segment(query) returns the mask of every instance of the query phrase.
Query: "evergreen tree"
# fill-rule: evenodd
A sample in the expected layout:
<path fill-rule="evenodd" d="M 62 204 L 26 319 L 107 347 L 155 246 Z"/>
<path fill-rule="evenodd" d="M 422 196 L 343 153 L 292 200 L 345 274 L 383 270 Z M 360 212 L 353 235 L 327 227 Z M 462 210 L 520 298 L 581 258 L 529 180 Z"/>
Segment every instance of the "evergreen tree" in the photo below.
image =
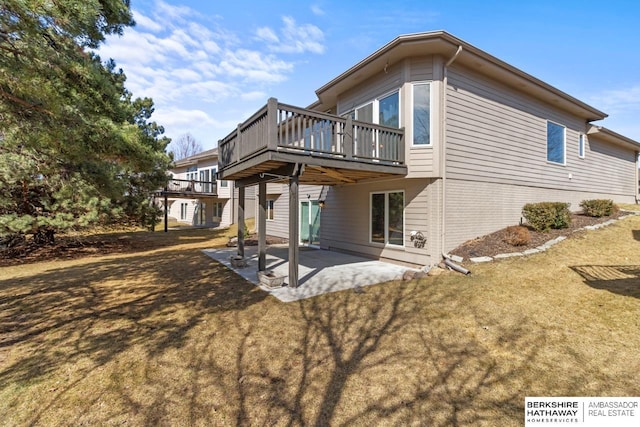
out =
<path fill-rule="evenodd" d="M 164 185 L 169 159 L 164 152 L 169 139 L 161 137 L 163 128 L 149 121 L 154 106 L 150 99 L 133 99 L 124 87 L 125 75 L 112 61 L 105 63 L 93 52 L 108 34 L 121 34 L 125 27 L 133 24 L 128 0 L 76 0 L 54 1 L 28 0 L 2 0 L 0 7 L 0 236 L 32 234 L 37 243 L 52 242 L 55 232 L 111 219 L 125 218 L 140 222 L 154 222 L 154 208 L 147 203 L 149 192 Z"/>

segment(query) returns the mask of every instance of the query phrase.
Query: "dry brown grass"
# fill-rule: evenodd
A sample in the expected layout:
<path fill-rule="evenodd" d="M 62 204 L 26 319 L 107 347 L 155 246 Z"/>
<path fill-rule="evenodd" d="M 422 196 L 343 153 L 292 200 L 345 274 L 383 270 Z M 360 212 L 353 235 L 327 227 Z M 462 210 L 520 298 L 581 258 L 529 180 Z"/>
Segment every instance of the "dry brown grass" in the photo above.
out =
<path fill-rule="evenodd" d="M 2 268 L 0 275 L 0 424 L 11 425 L 351 425 L 510 426 L 522 425 L 524 397 L 537 395 L 640 396 L 640 333 L 640 216 L 565 241 L 543 254 L 472 267 L 473 275 L 447 274 L 411 282 L 394 282 L 366 288 L 364 293 L 343 292 L 285 305 L 259 291 L 201 253 L 199 249 L 223 243 L 227 238 L 202 229 L 144 235 L 151 239 L 166 239 L 150 250 Z"/>

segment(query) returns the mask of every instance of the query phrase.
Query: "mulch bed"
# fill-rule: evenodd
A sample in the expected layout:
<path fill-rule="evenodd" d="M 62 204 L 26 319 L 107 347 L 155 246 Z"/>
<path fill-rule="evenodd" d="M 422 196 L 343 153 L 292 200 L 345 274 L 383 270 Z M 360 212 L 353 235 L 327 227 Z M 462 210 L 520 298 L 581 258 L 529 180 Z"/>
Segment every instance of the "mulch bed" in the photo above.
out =
<path fill-rule="evenodd" d="M 507 235 L 506 228 L 487 235 L 466 242 L 449 253 L 452 255 L 456 255 L 468 260 L 473 257 L 480 257 L 487 256 L 492 257 L 499 254 L 507 253 L 520 252 L 538 247 L 549 241 L 561 236 L 571 237 L 584 232 L 584 227 L 605 222 L 611 219 L 616 219 L 628 213 L 623 212 L 618 212 L 608 217 L 598 218 L 589 217 L 578 213 L 571 214 L 571 223 L 568 228 L 553 230 L 546 232 L 538 232 L 529 228 L 531 239 L 528 244 L 520 246 L 514 246 L 504 241 Z"/>

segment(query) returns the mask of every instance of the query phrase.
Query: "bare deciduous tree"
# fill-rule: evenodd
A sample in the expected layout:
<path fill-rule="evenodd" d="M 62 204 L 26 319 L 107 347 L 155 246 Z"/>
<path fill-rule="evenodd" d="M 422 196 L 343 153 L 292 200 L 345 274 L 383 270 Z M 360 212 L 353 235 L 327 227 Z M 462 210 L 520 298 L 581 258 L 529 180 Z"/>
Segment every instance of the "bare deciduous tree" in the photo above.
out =
<path fill-rule="evenodd" d="M 195 139 L 190 133 L 186 133 L 181 135 L 178 139 L 170 144 L 168 151 L 173 153 L 174 160 L 178 160 L 186 158 L 194 155 L 203 151 L 202 144 Z"/>

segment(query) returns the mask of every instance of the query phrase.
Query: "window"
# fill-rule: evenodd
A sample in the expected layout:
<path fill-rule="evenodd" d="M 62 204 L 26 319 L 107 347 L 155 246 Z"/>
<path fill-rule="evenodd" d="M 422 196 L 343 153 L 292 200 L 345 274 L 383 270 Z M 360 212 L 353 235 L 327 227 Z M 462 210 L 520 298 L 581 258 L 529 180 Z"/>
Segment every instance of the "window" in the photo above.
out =
<path fill-rule="evenodd" d="M 224 203 L 222 202 L 215 202 L 213 206 L 213 216 L 217 218 L 221 218 L 223 214 Z"/>
<path fill-rule="evenodd" d="M 371 123 L 373 123 L 373 103 L 369 103 L 355 110 L 355 119 L 361 121 Z"/>
<path fill-rule="evenodd" d="M 221 180 L 220 183 L 220 187 L 227 188 L 228 186 L 228 181 L 226 180 Z"/>
<path fill-rule="evenodd" d="M 560 164 L 565 164 L 565 127 L 549 121 L 547 123 L 547 161 Z"/>
<path fill-rule="evenodd" d="M 404 246 L 404 191 L 394 191 L 392 192 L 385 192 L 371 193 L 370 204 L 370 212 L 371 218 L 370 227 L 370 241 L 374 243 Z"/>
<path fill-rule="evenodd" d="M 186 203 L 181 203 L 181 208 L 180 219 L 182 220 L 186 220 L 187 218 L 187 208 L 188 204 Z"/>
<path fill-rule="evenodd" d="M 379 100 L 379 117 L 378 123 L 385 126 L 399 128 L 399 94 L 400 93 L 396 92 L 392 94 Z"/>
<path fill-rule="evenodd" d="M 361 106 L 355 109 L 351 114 L 352 118 L 359 121 L 378 124 L 385 126 L 399 128 L 400 126 L 400 107 L 399 92 L 397 91 L 392 93 Z"/>
<path fill-rule="evenodd" d="M 266 219 L 269 220 L 274 220 L 274 206 L 275 200 L 273 199 L 267 199 L 266 204 Z"/>
<path fill-rule="evenodd" d="M 581 158 L 585 158 L 585 141 L 586 137 L 584 134 L 580 134 L 579 137 L 579 148 L 578 146 L 579 156 Z"/>
<path fill-rule="evenodd" d="M 430 91 L 430 83 L 422 83 L 418 84 L 414 84 L 412 93 L 413 99 L 413 104 L 412 111 L 413 115 L 412 119 L 413 125 L 412 129 L 413 131 L 413 145 L 430 145 L 431 141 L 430 137 L 431 129 L 430 110 L 431 112 Z"/>

